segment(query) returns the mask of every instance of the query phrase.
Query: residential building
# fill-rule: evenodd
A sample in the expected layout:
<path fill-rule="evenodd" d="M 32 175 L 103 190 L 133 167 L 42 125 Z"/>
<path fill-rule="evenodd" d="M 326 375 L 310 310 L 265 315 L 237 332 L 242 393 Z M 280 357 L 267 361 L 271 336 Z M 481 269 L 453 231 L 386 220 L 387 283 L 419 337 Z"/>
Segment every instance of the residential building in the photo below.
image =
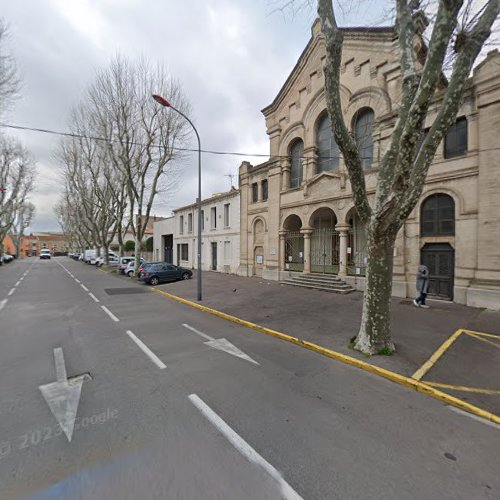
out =
<path fill-rule="evenodd" d="M 202 269 L 230 273 L 236 273 L 239 267 L 240 245 L 240 194 L 238 189 L 233 188 L 227 192 L 217 193 L 202 201 Z M 155 255 L 161 260 L 168 260 L 172 256 L 170 261 L 179 265 L 195 269 L 197 268 L 197 254 L 198 220 L 197 203 L 189 205 L 173 210 L 174 216 L 166 220 L 154 224 L 154 243 Z"/>
<path fill-rule="evenodd" d="M 313 23 L 311 39 L 273 102 L 263 110 L 270 142 L 270 161 L 254 166 L 244 161 L 240 167 L 241 213 L 241 261 L 239 273 L 279 280 L 299 273 L 336 274 L 359 290 L 364 289 L 366 258 L 366 233 L 353 205 L 351 186 L 342 157 L 332 134 L 325 103 L 323 66 L 325 57 L 325 46 L 319 22 Z M 495 49 L 474 69 L 455 123 L 438 150 L 428 174 L 420 200 L 399 233 L 394 252 L 393 295 L 412 298 L 415 294 L 415 273 L 420 262 L 424 263 L 430 268 L 432 296 L 478 307 L 500 308 L 500 160 L 497 152 L 500 128 L 500 55 Z M 397 35 L 392 27 L 378 28 L 345 28 L 340 80 L 344 114 L 363 156 L 369 200 L 373 203 L 379 164 L 388 146 L 398 115 L 401 81 Z M 444 76 L 424 124 L 427 129 L 432 123 L 446 85 Z M 420 65 L 425 61 L 426 49 L 423 40 L 417 36 L 415 48 Z"/>

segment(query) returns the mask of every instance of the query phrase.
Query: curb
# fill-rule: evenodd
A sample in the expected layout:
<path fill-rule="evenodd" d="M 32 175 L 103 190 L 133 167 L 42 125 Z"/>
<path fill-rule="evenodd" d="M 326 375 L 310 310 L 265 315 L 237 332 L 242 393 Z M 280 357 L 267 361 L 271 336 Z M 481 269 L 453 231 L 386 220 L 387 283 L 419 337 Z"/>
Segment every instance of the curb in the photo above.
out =
<path fill-rule="evenodd" d="M 304 340 L 262 326 L 239 318 L 223 312 L 213 309 L 158 289 L 153 287 L 151 291 L 162 295 L 179 302 L 257 331 L 283 340 L 307 349 L 322 355 L 360 369 L 421 393 L 477 416 L 500 425 L 500 416 L 494 414 L 434 388 L 420 381 L 368 363 L 358 359 Z"/>

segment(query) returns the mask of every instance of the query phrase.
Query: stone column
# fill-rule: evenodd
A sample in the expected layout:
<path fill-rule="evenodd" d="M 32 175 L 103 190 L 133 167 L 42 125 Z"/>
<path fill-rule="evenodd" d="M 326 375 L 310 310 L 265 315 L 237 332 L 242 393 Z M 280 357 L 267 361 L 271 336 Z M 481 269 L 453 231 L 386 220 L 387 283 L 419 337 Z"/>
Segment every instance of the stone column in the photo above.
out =
<path fill-rule="evenodd" d="M 350 227 L 348 224 L 337 224 L 334 229 L 339 232 L 339 271 L 338 275 L 342 277 L 347 276 L 347 267 L 348 257 L 347 250 L 348 238 L 348 234 Z"/>
<path fill-rule="evenodd" d="M 290 187 L 290 177 L 291 165 L 290 160 L 286 159 L 282 161 L 282 181 L 281 190 L 285 191 L 289 189 Z"/>
<path fill-rule="evenodd" d="M 286 231 L 284 230 L 280 230 L 279 233 L 279 269 L 281 271 L 285 271 L 285 245 Z"/>
<path fill-rule="evenodd" d="M 304 238 L 304 254 L 303 258 L 304 266 L 303 273 L 311 273 L 311 235 L 313 231 L 311 228 L 304 228 L 300 231 Z"/>
<path fill-rule="evenodd" d="M 303 163 L 304 173 L 303 180 L 306 181 L 310 180 L 316 173 L 317 164 L 318 160 L 315 146 L 304 150 L 304 157 Z"/>

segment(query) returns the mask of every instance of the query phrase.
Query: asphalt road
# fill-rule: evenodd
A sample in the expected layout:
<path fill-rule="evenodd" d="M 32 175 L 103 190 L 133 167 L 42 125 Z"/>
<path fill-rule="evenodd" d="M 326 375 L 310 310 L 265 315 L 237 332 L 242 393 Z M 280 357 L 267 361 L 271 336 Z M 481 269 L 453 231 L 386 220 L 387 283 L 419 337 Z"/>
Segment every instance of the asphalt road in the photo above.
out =
<path fill-rule="evenodd" d="M 47 261 L 28 259 L 0 268 L 0 499 L 256 499 L 497 499 L 500 495 L 500 429 L 451 410 L 439 402 L 356 369 L 169 300 L 133 282 L 116 278 L 64 257 Z M 70 442 L 55 417 L 61 418 L 61 405 L 52 412 L 39 387 L 61 380 L 61 366 L 56 374 L 54 350 L 61 347 L 70 387 L 80 374 L 81 394 Z"/>

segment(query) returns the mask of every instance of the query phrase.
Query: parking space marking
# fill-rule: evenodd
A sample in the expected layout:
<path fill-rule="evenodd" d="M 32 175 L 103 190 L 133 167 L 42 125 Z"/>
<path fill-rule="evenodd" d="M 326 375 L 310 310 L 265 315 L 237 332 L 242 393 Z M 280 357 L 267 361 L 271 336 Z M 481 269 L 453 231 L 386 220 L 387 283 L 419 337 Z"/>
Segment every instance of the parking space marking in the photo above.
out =
<path fill-rule="evenodd" d="M 254 449 L 238 434 L 218 415 L 200 398 L 195 393 L 188 396 L 191 402 L 224 437 L 248 460 L 264 469 L 278 484 L 281 490 L 282 499 L 291 500 L 304 500 L 286 481 L 274 466 L 273 466 Z"/>
<path fill-rule="evenodd" d="M 96 303 L 100 302 L 99 300 L 93 293 L 89 292 L 88 294 Z"/>
<path fill-rule="evenodd" d="M 448 406 L 449 409 L 454 412 L 458 414 L 472 419 L 492 427 L 498 430 L 500 430 L 500 425 L 491 421 L 482 418 L 468 412 L 462 410 L 453 406 Z"/>
<path fill-rule="evenodd" d="M 488 337 L 493 338 L 500 340 L 500 335 L 493 334 L 489 333 L 476 331 L 467 329 L 463 329 L 463 331 L 464 333 L 473 334 L 480 336 Z"/>
<path fill-rule="evenodd" d="M 495 390 L 479 388 L 472 387 L 466 386 L 461 386 L 448 384 L 429 381 L 425 379 L 424 383 L 433 387 L 454 390 L 458 391 L 476 393 L 481 394 L 496 395 L 500 395 L 500 390 Z"/>
<path fill-rule="evenodd" d="M 4 300 L 0 301 L 0 311 L 5 307 L 8 301 L 8 299 L 2 299 Z"/>
<path fill-rule="evenodd" d="M 452 334 L 432 355 L 412 376 L 411 378 L 417 380 L 421 380 L 422 378 L 434 365 L 443 355 L 463 332 L 463 330 L 459 329 Z"/>
<path fill-rule="evenodd" d="M 143 343 L 132 331 L 128 330 L 127 329 L 126 333 L 151 360 L 161 369 L 165 369 L 166 365 Z"/>
<path fill-rule="evenodd" d="M 469 336 L 475 338 L 475 339 L 493 346 L 497 348 L 500 348 L 500 344 L 493 342 L 474 333 L 469 332 L 465 331 L 464 333 Z"/>
<path fill-rule="evenodd" d="M 108 315 L 113 321 L 118 322 L 120 321 L 106 306 L 102 305 L 101 306 L 101 307 Z"/>

